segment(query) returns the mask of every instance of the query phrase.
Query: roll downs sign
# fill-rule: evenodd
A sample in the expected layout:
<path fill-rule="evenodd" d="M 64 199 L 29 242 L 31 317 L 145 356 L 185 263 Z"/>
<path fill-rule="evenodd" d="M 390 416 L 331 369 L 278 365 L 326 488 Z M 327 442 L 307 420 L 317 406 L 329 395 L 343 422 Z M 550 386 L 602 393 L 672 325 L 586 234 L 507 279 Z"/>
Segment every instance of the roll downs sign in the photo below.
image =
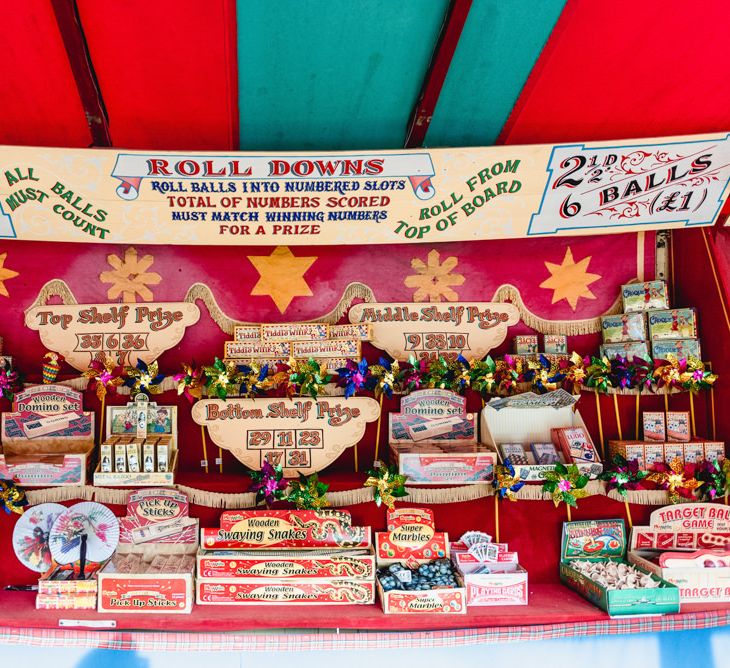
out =
<path fill-rule="evenodd" d="M 91 360 L 98 356 L 112 356 L 119 364 L 135 365 L 139 359 L 150 364 L 162 353 L 178 344 L 182 338 L 187 327 L 197 323 L 200 313 L 197 305 L 189 303 L 149 303 L 143 304 L 46 305 L 33 307 L 25 313 L 25 323 L 28 328 L 38 331 L 45 347 L 62 354 L 70 365 L 81 371 L 86 370 Z"/>

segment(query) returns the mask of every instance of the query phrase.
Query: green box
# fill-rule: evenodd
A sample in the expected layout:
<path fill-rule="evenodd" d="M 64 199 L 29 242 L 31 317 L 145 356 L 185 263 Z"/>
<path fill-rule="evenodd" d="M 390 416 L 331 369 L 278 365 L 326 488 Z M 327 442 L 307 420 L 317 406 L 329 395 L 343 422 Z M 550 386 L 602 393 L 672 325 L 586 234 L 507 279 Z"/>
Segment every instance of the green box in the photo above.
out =
<path fill-rule="evenodd" d="M 648 588 L 610 590 L 577 571 L 570 563 L 575 560 L 626 563 L 627 538 L 623 518 L 622 519 L 564 522 L 561 544 L 560 578 L 562 583 L 578 592 L 582 596 L 612 616 L 625 615 L 652 615 L 678 613 L 680 608 L 679 590 L 676 586 L 643 569 L 637 569 L 649 575 L 661 585 L 656 588 Z"/>

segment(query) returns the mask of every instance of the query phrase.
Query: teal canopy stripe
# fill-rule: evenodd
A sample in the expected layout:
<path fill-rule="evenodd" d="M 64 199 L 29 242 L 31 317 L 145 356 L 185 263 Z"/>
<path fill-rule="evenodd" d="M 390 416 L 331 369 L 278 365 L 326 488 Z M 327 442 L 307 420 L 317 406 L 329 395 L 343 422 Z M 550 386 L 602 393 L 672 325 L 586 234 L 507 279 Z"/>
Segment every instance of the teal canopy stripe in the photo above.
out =
<path fill-rule="evenodd" d="M 345 3 L 326 0 L 237 0 L 240 148 L 246 150 L 316 150 L 397 148 L 402 146 L 409 116 L 417 100 L 448 5 L 447 0 L 349 0 Z"/>
<path fill-rule="evenodd" d="M 426 136 L 425 144 L 430 147 L 449 146 L 485 146 L 494 144 L 561 13 L 567 0 L 474 0 Z"/>

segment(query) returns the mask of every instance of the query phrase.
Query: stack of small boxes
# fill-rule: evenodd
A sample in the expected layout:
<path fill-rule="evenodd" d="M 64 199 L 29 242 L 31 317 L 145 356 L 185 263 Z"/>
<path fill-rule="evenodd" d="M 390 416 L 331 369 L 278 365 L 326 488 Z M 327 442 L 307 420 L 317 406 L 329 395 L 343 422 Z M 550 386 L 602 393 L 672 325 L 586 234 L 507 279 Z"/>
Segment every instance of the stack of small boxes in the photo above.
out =
<path fill-rule="evenodd" d="M 662 462 L 668 463 L 677 458 L 686 463 L 698 464 L 704 460 L 722 461 L 725 455 L 723 442 L 702 440 L 691 438 L 690 421 L 690 413 L 685 411 L 652 412 L 646 411 L 642 414 L 644 441 L 616 440 L 609 441 L 609 452 L 611 457 L 618 454 L 629 460 L 638 460 L 640 469 L 650 469 L 654 464 Z"/>
<path fill-rule="evenodd" d="M 692 308 L 670 309 L 666 284 L 662 281 L 652 281 L 621 286 L 624 313 L 601 317 L 601 323 L 603 344 L 601 348 L 601 355 L 610 359 L 618 356 L 627 357 L 648 357 L 650 353 L 654 359 L 666 359 L 667 355 L 672 354 L 679 358 L 685 358 L 689 356 L 700 357 L 701 353 L 698 337 L 696 311 Z"/>
<path fill-rule="evenodd" d="M 519 335 L 514 337 L 514 351 L 517 356 L 536 357 L 539 353 L 539 346 L 538 335 Z M 567 347 L 567 336 L 556 334 L 545 334 L 543 338 L 543 351 L 546 356 L 567 356 L 568 352 Z"/>
<path fill-rule="evenodd" d="M 196 588 L 196 602 L 200 605 L 245 605 L 274 604 L 278 605 L 369 604 L 375 601 L 375 559 L 371 544 L 371 528 L 353 526 L 350 514 L 342 510 L 325 509 L 321 510 L 247 510 L 222 512 L 219 527 L 201 529 L 201 548 L 197 557 L 198 578 Z"/>
<path fill-rule="evenodd" d="M 163 489 L 146 489 L 130 493 L 127 505 L 127 516 L 120 519 L 120 541 L 116 553 L 98 574 L 99 591 L 98 612 L 188 613 L 192 610 L 195 555 L 198 545 L 198 520 L 189 517 L 189 503 L 186 495 L 175 490 Z"/>
<path fill-rule="evenodd" d="M 106 438 L 100 449 L 101 454 L 99 467 L 95 475 L 95 484 L 123 484 L 123 475 L 115 477 L 114 482 L 110 482 L 112 477 L 98 474 L 170 474 L 174 468 L 171 455 L 177 455 L 173 448 L 173 437 L 169 435 L 155 435 L 142 438 L 127 436 L 111 436 Z M 163 479 L 149 480 L 149 484 L 163 484 L 167 481 Z M 133 484 L 142 484 L 136 477 Z"/>

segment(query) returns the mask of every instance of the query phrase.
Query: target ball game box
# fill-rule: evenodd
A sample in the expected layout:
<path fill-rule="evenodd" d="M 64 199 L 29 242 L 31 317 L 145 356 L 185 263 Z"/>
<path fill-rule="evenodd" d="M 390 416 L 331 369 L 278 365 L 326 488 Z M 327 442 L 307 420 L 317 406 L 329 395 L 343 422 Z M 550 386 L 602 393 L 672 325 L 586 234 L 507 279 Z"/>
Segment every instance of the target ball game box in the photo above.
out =
<path fill-rule="evenodd" d="M 649 526 L 635 526 L 632 530 L 628 561 L 677 586 L 681 602 L 730 602 L 730 507 L 712 503 L 688 503 L 663 507 L 652 512 Z"/>

